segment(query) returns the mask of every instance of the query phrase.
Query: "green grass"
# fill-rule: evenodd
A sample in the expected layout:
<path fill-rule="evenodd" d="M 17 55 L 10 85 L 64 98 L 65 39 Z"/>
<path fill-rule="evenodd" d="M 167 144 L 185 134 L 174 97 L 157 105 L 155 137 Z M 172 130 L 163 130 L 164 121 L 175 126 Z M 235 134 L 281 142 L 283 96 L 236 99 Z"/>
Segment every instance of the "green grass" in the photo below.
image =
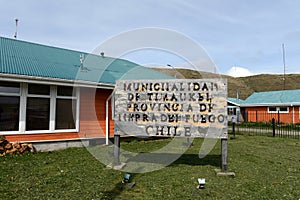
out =
<path fill-rule="evenodd" d="M 133 174 L 133 180 L 137 184 L 132 189 L 121 183 L 122 178 L 124 173 L 107 168 L 97 160 L 84 148 L 72 148 L 60 151 L 0 157 L 0 167 L 1 171 L 0 180 L 0 199 L 129 199 L 237 199 L 293 199 L 298 200 L 300 196 L 300 141 L 296 139 L 277 138 L 257 136 L 244 136 L 238 135 L 236 140 L 228 140 L 229 150 L 229 170 L 235 172 L 236 177 L 219 177 L 215 175 L 214 169 L 219 168 L 221 160 L 220 153 L 220 141 L 215 147 L 211 153 L 203 159 L 199 159 L 197 155 L 203 140 L 199 139 L 194 140 L 194 145 L 189 148 L 187 152 L 172 164 L 160 170 L 141 174 Z M 120 146 L 128 151 L 144 152 L 156 150 L 168 143 L 170 140 L 144 141 L 122 142 Z M 206 178 L 207 183 L 204 190 L 196 189 L 198 177 Z"/>

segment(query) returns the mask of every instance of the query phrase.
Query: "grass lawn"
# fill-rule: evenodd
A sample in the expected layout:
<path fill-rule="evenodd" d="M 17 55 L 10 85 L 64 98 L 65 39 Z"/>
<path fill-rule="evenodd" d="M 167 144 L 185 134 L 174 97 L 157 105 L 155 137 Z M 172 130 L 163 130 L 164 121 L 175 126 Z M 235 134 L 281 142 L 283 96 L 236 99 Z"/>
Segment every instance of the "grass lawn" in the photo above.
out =
<path fill-rule="evenodd" d="M 228 157 L 229 171 L 235 172 L 236 177 L 219 177 L 215 175 L 214 169 L 219 168 L 221 160 L 220 153 L 220 141 L 215 147 L 211 153 L 203 159 L 198 159 L 198 153 L 203 139 L 194 139 L 194 145 L 189 148 L 187 152 L 172 164 L 160 170 L 141 174 L 133 174 L 132 180 L 137 184 L 131 189 L 121 182 L 124 172 L 117 171 L 107 168 L 96 159 L 84 148 L 71 148 L 66 150 L 51 152 L 46 152 L 0 157 L 0 167 L 1 171 L 0 180 L 0 199 L 129 199 L 246 199 L 300 199 L 300 140 L 296 139 L 266 137 L 262 136 L 246 136 L 238 135 L 236 140 L 228 140 L 229 148 Z M 128 150 L 144 152 L 163 146 L 171 140 L 160 140 L 156 141 L 143 141 L 121 142 L 121 148 Z M 199 177 L 206 178 L 206 185 L 204 190 L 196 189 L 197 181 Z"/>

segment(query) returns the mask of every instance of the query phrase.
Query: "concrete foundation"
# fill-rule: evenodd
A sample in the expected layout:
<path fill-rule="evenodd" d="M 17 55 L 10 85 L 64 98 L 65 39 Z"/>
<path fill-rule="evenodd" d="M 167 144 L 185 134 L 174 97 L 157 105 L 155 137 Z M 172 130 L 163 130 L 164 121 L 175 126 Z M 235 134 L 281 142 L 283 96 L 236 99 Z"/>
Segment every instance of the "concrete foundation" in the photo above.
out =
<path fill-rule="evenodd" d="M 36 151 L 50 151 L 61 150 L 66 149 L 72 147 L 78 147 L 93 146 L 103 144 L 105 144 L 105 138 L 93 138 L 89 139 L 78 139 L 70 140 L 52 141 L 29 142 L 32 143 Z"/>
<path fill-rule="evenodd" d="M 215 169 L 215 172 L 217 176 L 226 176 L 235 177 L 235 173 L 233 172 L 223 171 L 220 169 Z"/>
<path fill-rule="evenodd" d="M 105 139 L 104 137 L 102 138 L 94 138 L 74 139 L 61 140 L 53 141 L 33 141 L 23 142 L 26 143 L 32 143 L 36 151 L 52 151 L 66 149 L 72 147 L 79 147 L 92 146 L 101 145 L 105 144 Z M 134 140 L 139 140 L 137 141 L 144 140 L 155 140 L 164 139 L 167 137 L 156 137 L 138 138 L 131 136 L 121 136 L 120 141 L 124 142 L 128 142 Z M 109 139 L 109 143 L 112 144 L 114 143 L 114 138 L 112 137 L 110 138 Z"/>

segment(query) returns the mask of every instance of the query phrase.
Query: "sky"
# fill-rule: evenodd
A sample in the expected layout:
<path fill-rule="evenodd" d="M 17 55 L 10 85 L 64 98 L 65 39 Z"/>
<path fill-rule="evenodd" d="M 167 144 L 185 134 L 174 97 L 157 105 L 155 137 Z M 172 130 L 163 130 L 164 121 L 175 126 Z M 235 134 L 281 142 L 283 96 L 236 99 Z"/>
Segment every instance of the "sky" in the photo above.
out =
<path fill-rule="evenodd" d="M 300 16 L 299 12 L 300 1 L 296 0 L 165 0 L 113 0 L 109 1 L 99 0 L 59 0 L 14 0 L 10 1 L 0 0 L 0 36 L 4 37 L 13 38 L 16 30 L 15 19 L 19 19 L 17 39 L 48 45 L 87 52 L 91 52 L 106 41 L 128 31 L 152 27 L 173 31 L 190 39 L 202 47 L 209 57 L 217 65 L 218 73 L 236 76 L 243 76 L 266 73 L 283 73 L 283 45 L 284 43 L 286 73 L 300 73 Z M 122 57 L 145 66 L 157 65 L 162 66 L 184 67 L 186 61 L 179 56 L 168 52 L 150 49 L 133 51 Z M 136 39 L 132 38 L 127 43 L 134 43 Z M 144 39 L 151 40 L 151 36 L 147 35 Z M 186 51 L 191 51 L 187 47 Z"/>

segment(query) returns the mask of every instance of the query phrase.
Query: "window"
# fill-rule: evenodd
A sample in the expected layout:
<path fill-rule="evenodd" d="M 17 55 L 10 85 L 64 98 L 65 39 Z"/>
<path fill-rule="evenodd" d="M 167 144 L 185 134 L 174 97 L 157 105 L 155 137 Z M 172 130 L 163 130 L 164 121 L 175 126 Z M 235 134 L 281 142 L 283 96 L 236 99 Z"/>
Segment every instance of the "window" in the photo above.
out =
<path fill-rule="evenodd" d="M 14 97 L 4 96 L 0 96 L 0 131 L 18 131 L 19 129 L 19 111 L 20 101 L 20 97 Z"/>
<path fill-rule="evenodd" d="M 4 134 L 8 131 L 13 131 L 17 133 L 43 133 L 60 132 L 77 131 L 79 123 L 78 115 L 79 105 L 78 94 L 79 96 L 79 89 L 67 86 L 52 86 L 44 84 L 19 83 L 0 81 L 0 131 Z"/>
<path fill-rule="evenodd" d="M 277 108 L 275 107 L 269 107 L 268 110 L 270 112 L 277 112 Z"/>
<path fill-rule="evenodd" d="M 49 97 L 50 93 L 50 86 L 48 85 L 32 84 L 28 84 L 28 94 L 43 95 L 48 95 Z"/>
<path fill-rule="evenodd" d="M 228 107 L 228 115 L 236 115 L 236 108 L 230 107 Z"/>
<path fill-rule="evenodd" d="M 282 112 L 288 112 L 289 111 L 288 107 L 279 107 L 279 111 Z"/>
<path fill-rule="evenodd" d="M 49 130 L 49 126 L 50 108 L 50 98 L 35 98 L 29 97 L 28 99 L 27 97 L 26 122 L 26 131 L 37 130 Z"/>
<path fill-rule="evenodd" d="M 287 107 L 268 107 L 268 112 L 271 113 L 279 113 L 277 112 L 284 113 L 289 113 L 289 108 Z"/>
<path fill-rule="evenodd" d="M 18 83 L 11 82 L 7 82 L 1 81 L 0 84 L 0 93 L 12 93 L 19 94 L 20 92 L 20 84 Z"/>
<path fill-rule="evenodd" d="M 56 107 L 55 128 L 56 130 L 63 129 L 75 129 L 76 115 L 76 100 L 73 95 L 73 89 L 72 87 L 58 86 L 57 89 Z"/>
<path fill-rule="evenodd" d="M 50 108 L 50 86 L 48 85 L 34 84 L 28 84 L 28 94 L 27 98 L 26 115 L 26 131 L 39 130 L 49 130 Z"/>
<path fill-rule="evenodd" d="M 0 81 L 0 131 L 18 131 L 19 129 L 19 118 L 20 98 L 20 85 L 19 83 Z"/>
<path fill-rule="evenodd" d="M 57 96 L 75 96 L 75 93 L 73 93 L 73 89 L 72 87 L 64 86 L 58 86 L 57 89 Z"/>

